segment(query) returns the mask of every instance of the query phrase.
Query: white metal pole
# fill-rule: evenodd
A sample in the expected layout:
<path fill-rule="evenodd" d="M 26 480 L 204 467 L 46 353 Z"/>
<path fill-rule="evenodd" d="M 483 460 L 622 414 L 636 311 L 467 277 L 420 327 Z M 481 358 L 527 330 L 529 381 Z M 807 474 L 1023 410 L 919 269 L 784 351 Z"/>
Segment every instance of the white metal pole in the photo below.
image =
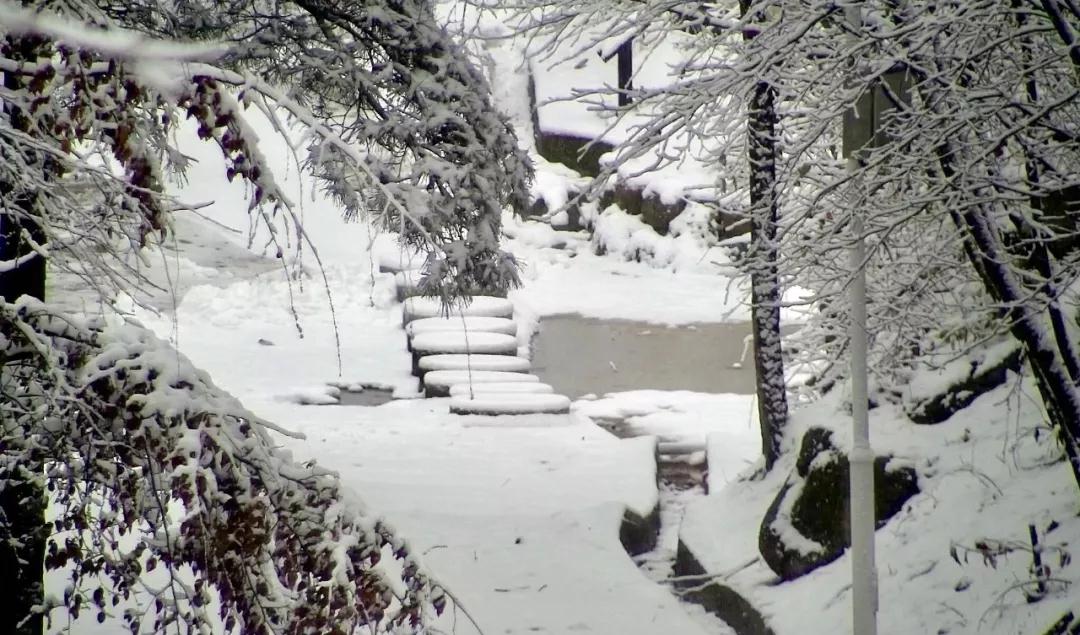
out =
<path fill-rule="evenodd" d="M 852 210 L 850 226 L 854 242 L 850 255 L 850 264 L 853 277 L 850 289 L 850 364 L 853 431 L 852 449 L 849 455 L 850 477 L 850 513 L 852 580 L 852 632 L 856 635 L 876 635 L 876 619 L 878 598 L 874 537 L 875 527 L 873 453 L 870 445 L 868 417 L 866 297 L 864 226 L 861 210 Z M 848 175 L 854 176 L 859 167 L 858 148 L 866 147 L 873 137 L 873 94 L 867 99 L 859 99 L 854 107 L 855 111 L 847 123 L 856 129 L 844 133 L 851 142 L 847 162 Z M 862 21 L 860 7 L 855 3 L 846 9 L 846 18 L 852 29 L 859 29 Z M 851 35 L 852 44 L 857 42 L 857 36 Z"/>

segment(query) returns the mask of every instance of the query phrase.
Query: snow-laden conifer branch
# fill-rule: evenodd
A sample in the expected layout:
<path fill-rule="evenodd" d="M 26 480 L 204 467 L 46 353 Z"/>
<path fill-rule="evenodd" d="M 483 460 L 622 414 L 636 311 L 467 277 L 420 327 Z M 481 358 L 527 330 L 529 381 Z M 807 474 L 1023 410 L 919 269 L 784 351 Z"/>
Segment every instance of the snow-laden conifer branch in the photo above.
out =
<path fill-rule="evenodd" d="M 40 302 L 25 298 L 18 303 L 0 304 L 0 359 L 23 359 L 19 366 L 5 365 L 1 386 L 4 396 L 0 483 L 7 483 L 30 456 L 48 469 L 34 477 L 49 487 L 56 515 L 45 566 L 69 573 L 73 592 L 67 604 L 105 612 L 112 596 L 126 599 L 123 618 L 136 628 L 146 612 L 159 632 L 174 624 L 197 629 L 219 620 L 232 632 L 259 633 L 351 632 L 368 627 L 382 629 L 391 624 L 415 625 L 442 604 L 442 592 L 423 577 L 398 538 L 347 500 L 335 475 L 313 466 L 298 466 L 272 444 L 256 418 L 160 339 L 134 324 L 108 326 L 103 319 L 59 319 Z M 378 563 L 390 555 L 403 561 L 400 587 Z M 148 577 L 159 566 L 169 573 L 164 586 Z"/>

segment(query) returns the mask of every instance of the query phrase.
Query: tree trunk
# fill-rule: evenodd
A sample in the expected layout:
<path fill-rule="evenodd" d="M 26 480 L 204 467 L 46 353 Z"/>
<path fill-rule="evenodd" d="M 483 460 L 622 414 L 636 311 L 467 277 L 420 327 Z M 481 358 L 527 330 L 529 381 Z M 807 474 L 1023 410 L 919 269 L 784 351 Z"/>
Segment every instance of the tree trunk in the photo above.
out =
<path fill-rule="evenodd" d="M 779 212 L 776 197 L 776 164 L 778 151 L 776 137 L 777 117 L 775 107 L 777 92 L 768 82 L 759 82 L 755 87 L 748 114 L 751 207 L 750 266 L 753 340 L 758 410 L 766 469 L 770 469 L 780 455 L 788 416 L 788 410 L 780 328 L 780 305 L 781 295 L 777 262 L 779 255 L 776 241 Z"/>
<path fill-rule="evenodd" d="M 16 635 L 40 635 L 43 631 L 43 617 L 40 613 L 34 614 L 33 609 L 43 603 L 44 596 L 43 579 L 43 563 L 48 532 L 45 523 L 46 500 L 36 474 L 31 473 L 28 466 L 16 468 L 21 474 L 0 487 L 0 589 L 0 633 Z"/>
<path fill-rule="evenodd" d="M 1007 323 L 1014 338 L 1025 346 L 1029 363 L 1050 422 L 1057 429 L 1078 486 L 1080 481 L 1080 397 L 1061 356 L 1040 318 L 1040 311 L 1024 300 L 1027 294 L 1022 282 L 1012 269 L 1002 242 L 993 228 L 992 215 L 981 205 L 977 207 L 966 207 L 963 212 L 950 211 L 950 215 L 963 235 L 964 250 L 989 295 L 1002 306 L 1001 317 Z M 946 145 L 937 149 L 938 161 L 944 177 L 952 182 L 958 175 L 953 163 L 954 149 Z"/>
<path fill-rule="evenodd" d="M 10 468 L 0 486 L 0 633 L 16 635 L 41 635 L 44 623 L 42 614 L 33 612 L 44 601 L 43 566 L 48 529 L 45 523 L 46 498 L 42 483 L 42 466 L 34 460 Z M 17 192 L 16 184 L 0 182 L 0 191 L 9 206 L 14 203 L 17 213 L 0 214 L 0 261 L 14 260 L 33 251 L 22 237 L 24 230 L 38 243 L 45 243 L 42 228 L 35 222 L 36 202 L 31 193 Z M 10 302 L 24 294 L 45 300 L 46 264 L 44 258 L 37 256 L 6 273 L 0 273 L 0 297 Z M 45 39 L 32 36 L 16 38 L 9 36 L 3 43 L 3 54 L 10 59 L 31 61 L 48 52 Z M 4 102 L 3 107 L 13 128 L 26 132 L 31 124 L 16 103 Z M 24 78 L 11 73 L 4 73 L 3 86 L 14 93 L 23 89 Z M 0 422 L 0 456 L 5 454 L 4 437 L 21 432 L 4 421 Z"/>
<path fill-rule="evenodd" d="M 748 257 L 751 285 L 751 318 L 756 377 L 756 393 L 764 459 L 766 470 L 771 469 L 783 450 L 783 441 L 788 418 L 788 409 L 780 329 L 780 304 L 781 296 L 778 269 L 779 248 L 776 241 L 779 212 L 776 194 L 776 177 L 779 152 L 776 128 L 779 122 L 776 108 L 777 90 L 770 82 L 763 80 L 756 84 L 748 106 L 748 147 L 750 174 L 750 246 Z M 749 16 L 751 0 L 740 0 L 740 8 L 744 16 Z M 744 38 L 749 39 L 753 37 L 750 31 L 744 31 Z"/>

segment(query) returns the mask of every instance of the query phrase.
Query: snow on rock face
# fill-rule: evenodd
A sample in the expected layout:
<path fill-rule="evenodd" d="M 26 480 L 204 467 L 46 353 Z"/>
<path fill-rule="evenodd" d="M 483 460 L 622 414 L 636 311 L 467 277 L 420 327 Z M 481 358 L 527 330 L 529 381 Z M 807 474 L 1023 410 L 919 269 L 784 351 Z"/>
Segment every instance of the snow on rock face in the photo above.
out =
<path fill-rule="evenodd" d="M 517 325 L 513 320 L 503 317 L 473 316 L 454 316 L 452 317 L 431 317 L 414 320 L 408 323 L 405 328 L 406 335 L 410 338 L 423 333 L 453 331 L 503 333 L 510 335 L 515 335 L 517 331 Z"/>
<path fill-rule="evenodd" d="M 450 315 L 459 316 L 484 316 L 510 318 L 513 314 L 513 305 L 508 299 L 489 296 L 473 296 L 468 305 L 456 304 L 450 309 Z M 403 324 L 407 324 L 416 319 L 447 316 L 447 312 L 440 299 L 427 297 L 411 297 L 404 302 L 403 319 Z"/>
<path fill-rule="evenodd" d="M 523 358 L 506 355 L 474 354 L 436 354 L 422 357 L 419 361 L 419 368 L 423 374 L 428 371 L 447 370 L 479 370 L 513 372 L 524 372 L 529 370 L 531 364 L 529 360 Z"/>
<path fill-rule="evenodd" d="M 472 396 L 460 396 L 452 397 L 450 403 L 450 412 L 456 414 L 520 415 L 525 414 L 548 413 L 559 414 L 569 412 L 570 402 L 569 398 L 563 395 L 547 394 L 524 394 L 520 393 L 492 394 L 479 393 Z"/>
<path fill-rule="evenodd" d="M 518 346 L 516 337 L 502 333 L 446 331 L 440 332 L 423 333 L 413 337 L 411 345 L 415 355 L 447 353 L 481 353 L 499 355 L 515 355 Z"/>
<path fill-rule="evenodd" d="M 425 394 L 429 397 L 439 397 L 448 396 L 450 387 L 459 384 L 474 384 L 520 382 L 528 383 L 539 382 L 538 376 L 532 374 L 496 371 L 439 370 L 428 372 L 424 378 Z"/>
<path fill-rule="evenodd" d="M 767 511 L 760 530 L 759 545 L 761 555 L 767 565 L 785 581 L 797 578 L 840 557 L 850 544 L 849 503 L 850 470 L 847 457 L 833 444 L 831 431 L 820 427 L 811 427 L 803 436 L 795 468 Z M 892 456 L 876 456 L 874 463 L 875 514 L 879 527 L 900 511 L 906 501 L 919 492 L 918 477 L 913 468 L 899 464 L 890 467 Z"/>

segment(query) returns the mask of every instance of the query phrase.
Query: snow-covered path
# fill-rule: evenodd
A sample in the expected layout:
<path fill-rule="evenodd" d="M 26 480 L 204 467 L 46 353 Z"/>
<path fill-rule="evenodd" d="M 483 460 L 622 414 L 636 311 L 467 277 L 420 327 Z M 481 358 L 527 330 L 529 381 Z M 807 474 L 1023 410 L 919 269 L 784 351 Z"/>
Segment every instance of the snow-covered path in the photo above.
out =
<path fill-rule="evenodd" d="M 179 240 L 184 269 L 173 272 L 181 278 L 176 312 L 140 311 L 137 317 L 176 342 L 181 350 L 256 413 L 306 436 L 303 441 L 281 438 L 297 459 L 313 458 L 337 471 L 374 513 L 384 517 L 404 535 L 433 575 L 451 590 L 484 633 L 725 633 L 722 624 L 681 602 L 637 568 L 620 543 L 619 533 L 625 511 L 647 517 L 657 505 L 655 437 L 619 440 L 582 414 L 497 417 L 449 415 L 446 399 L 398 399 L 379 407 L 299 405 L 303 397 L 324 392 L 327 382 L 366 382 L 396 387 L 399 396 L 416 392 L 391 275 L 370 273 L 367 262 L 331 262 L 327 269 L 340 337 L 342 371 L 338 375 L 336 345 L 324 288 L 313 278 L 292 287 L 292 301 L 304 336 L 300 339 L 290 307 L 289 286 L 276 271 L 256 278 L 243 266 L 230 281 L 228 269 L 210 280 L 199 261 L 219 251 L 207 242 L 228 240 L 212 226 L 199 221 L 196 241 Z M 523 317 L 534 320 L 545 308 L 562 307 L 527 285 L 521 293 L 532 299 Z M 560 255 L 523 244 L 529 262 L 546 262 L 550 270 Z M 451 612 L 443 625 L 464 634 L 474 630 L 463 611 Z M 657 275 L 656 294 L 662 298 L 671 277 Z M 662 322 L 672 303 L 659 301 L 654 318 Z M 632 317 L 649 317 L 640 302 L 634 304 Z M 582 257 L 567 266 L 584 269 L 590 264 Z M 745 416 L 740 416 L 738 435 L 745 434 Z M 580 275 L 581 284 L 596 284 L 594 279 Z M 648 412 L 651 406 L 638 403 L 635 411 Z M 184 278 L 197 274 L 202 276 L 185 285 Z M 672 403 L 654 405 L 670 411 Z"/>

